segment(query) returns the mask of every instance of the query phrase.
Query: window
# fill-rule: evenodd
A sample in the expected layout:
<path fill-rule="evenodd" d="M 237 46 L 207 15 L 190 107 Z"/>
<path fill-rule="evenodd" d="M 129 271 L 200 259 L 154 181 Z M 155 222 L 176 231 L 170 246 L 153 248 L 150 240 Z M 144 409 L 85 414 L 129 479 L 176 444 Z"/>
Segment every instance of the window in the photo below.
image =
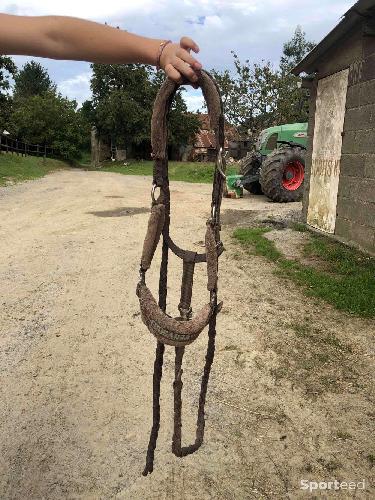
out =
<path fill-rule="evenodd" d="M 266 150 L 273 150 L 277 148 L 277 143 L 278 135 L 277 133 L 273 133 L 269 138 L 266 145 Z"/>

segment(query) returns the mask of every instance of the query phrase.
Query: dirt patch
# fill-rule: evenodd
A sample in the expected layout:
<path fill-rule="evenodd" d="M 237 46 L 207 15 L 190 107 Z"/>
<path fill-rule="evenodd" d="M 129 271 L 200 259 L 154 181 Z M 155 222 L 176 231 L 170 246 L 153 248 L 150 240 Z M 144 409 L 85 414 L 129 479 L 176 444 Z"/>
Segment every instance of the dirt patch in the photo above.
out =
<path fill-rule="evenodd" d="M 150 209 L 145 207 L 122 207 L 114 209 L 106 210 L 102 211 L 88 212 L 89 214 L 94 215 L 98 217 L 124 217 L 142 214 L 150 212 Z"/>
<path fill-rule="evenodd" d="M 220 299 L 225 302 L 218 319 L 217 347 L 207 398 L 205 443 L 198 452 L 181 460 L 171 455 L 174 361 L 174 349 L 166 348 L 161 401 L 161 425 L 153 475 L 142 477 L 151 421 L 151 395 L 155 340 L 140 321 L 138 300 L 135 294 L 141 249 L 147 226 L 150 179 L 132 177 L 131 187 L 128 178 L 114 173 L 66 171 L 55 173 L 37 181 L 0 189 L 0 210 L 2 214 L 0 252 L 1 305 L 0 330 L 0 499 L 114 498 L 119 499 L 198 499 L 203 500 L 305 498 L 300 489 L 300 479 L 318 480 L 366 481 L 366 490 L 356 497 L 372 499 L 375 494 L 372 484 L 373 470 L 374 392 L 371 386 L 374 367 L 373 321 L 359 319 L 302 294 L 298 288 L 274 274 L 275 267 L 262 257 L 246 256 L 232 239 L 233 225 L 224 226 L 223 240 L 226 250 L 220 258 Z M 185 249 L 204 238 L 205 222 L 210 212 L 211 186 L 171 182 L 173 240 Z M 183 443 L 193 442 L 200 382 L 206 347 L 205 332 L 186 351 L 184 360 L 183 419 Z M 270 204 L 264 197 L 246 196 L 240 200 L 223 200 L 223 211 L 230 210 L 234 222 L 242 217 L 241 211 L 257 211 L 261 219 L 299 217 L 300 204 Z M 178 307 L 182 272 L 181 261 L 170 255 L 168 313 L 175 315 Z M 192 310 L 197 311 L 208 299 L 205 265 L 196 266 Z M 156 296 L 161 251 L 159 247 L 146 281 Z M 104 198 L 106 192 L 124 196 L 133 212 L 112 216 L 107 213 L 129 211 L 129 207 L 113 208 L 113 200 Z M 47 188 L 62 187 L 58 196 Z M 286 233 L 290 246 L 295 235 Z M 175 189 L 184 194 L 175 197 Z"/>
<path fill-rule="evenodd" d="M 302 264 L 324 272 L 329 272 L 329 263 L 323 260 L 313 256 L 307 255 L 304 250 L 305 246 L 311 240 L 311 234 L 309 231 L 303 232 L 298 232 L 286 227 L 285 221 L 279 221 L 277 219 L 275 225 L 277 229 L 264 234 L 264 236 L 268 239 L 274 242 L 276 247 L 283 255 L 287 259 L 296 260 Z M 266 226 L 270 227 L 269 221 L 263 221 Z"/>
<path fill-rule="evenodd" d="M 257 210 L 243 210 L 227 209 L 222 211 L 221 218 L 221 222 L 223 226 L 228 226 L 232 227 L 237 226 L 250 226 L 262 216 L 262 212 Z"/>
<path fill-rule="evenodd" d="M 278 250 L 288 259 L 296 259 L 300 261 L 300 262 L 304 261 L 303 249 L 305 245 L 309 240 L 310 236 L 308 232 L 300 233 L 302 232 L 297 232 L 291 229 L 283 229 L 281 225 L 281 230 L 275 230 L 265 234 L 264 236 L 268 239 L 274 242 Z"/>
<path fill-rule="evenodd" d="M 323 327 L 314 327 L 306 320 L 302 322 L 295 321 L 284 325 L 284 334 L 281 339 L 278 335 L 268 335 L 263 347 L 271 346 L 278 355 L 279 365 L 271 370 L 276 381 L 286 377 L 292 384 L 302 389 L 307 397 L 315 398 L 326 392 L 339 393 L 362 390 L 366 389 L 365 393 L 370 394 L 369 374 L 365 365 L 364 360 L 359 357 L 361 347 L 345 340 L 345 342 L 337 336 L 335 332 Z"/>
<path fill-rule="evenodd" d="M 275 210 L 269 209 L 269 208 L 261 210 L 253 209 L 254 210 L 238 209 L 227 209 L 223 210 L 221 217 L 222 226 L 237 227 L 247 227 L 257 225 L 262 225 L 274 227 L 278 229 L 285 228 L 293 222 L 299 222 L 301 215 L 298 209 L 300 204 L 288 204 L 291 205 L 298 205 L 293 210 L 286 204 L 284 210 L 280 210 L 280 206 L 275 203 Z"/>

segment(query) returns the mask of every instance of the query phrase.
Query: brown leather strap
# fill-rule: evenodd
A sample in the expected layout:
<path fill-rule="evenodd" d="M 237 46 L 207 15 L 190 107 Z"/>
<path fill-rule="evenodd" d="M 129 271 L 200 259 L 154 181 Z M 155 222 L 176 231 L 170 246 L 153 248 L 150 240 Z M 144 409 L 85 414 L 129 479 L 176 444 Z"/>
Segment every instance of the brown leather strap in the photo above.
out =
<path fill-rule="evenodd" d="M 179 248 L 169 236 L 170 216 L 170 197 L 168 173 L 167 141 L 168 137 L 167 120 L 169 110 L 174 96 L 179 86 L 171 80 L 167 80 L 163 83 L 155 100 L 151 126 L 152 134 L 152 146 L 154 161 L 153 184 L 160 188 L 160 197 L 154 202 L 163 204 L 165 208 L 164 226 L 162 230 L 163 240 L 159 285 L 159 304 L 154 300 L 144 281 L 145 273 L 141 269 L 141 281 L 138 287 L 138 292 L 143 304 L 141 308 L 143 318 L 149 329 L 158 338 L 158 344 L 155 361 L 153 403 L 153 424 L 151 432 L 144 475 L 152 472 L 155 446 L 160 425 L 160 411 L 159 400 L 163 358 L 164 351 L 161 347 L 164 343 L 176 345 L 174 396 L 174 409 L 175 413 L 172 451 L 178 456 L 184 456 L 197 450 L 203 442 L 205 421 L 204 416 L 204 408 L 210 371 L 214 356 L 216 328 L 216 317 L 221 307 L 217 302 L 217 260 L 223 249 L 220 239 L 220 210 L 224 181 L 223 174 L 225 167 L 222 157 L 224 146 L 224 119 L 221 98 L 215 82 L 207 72 L 201 71 L 197 84 L 201 87 L 207 105 L 211 126 L 215 135 L 215 146 L 218 158 L 214 173 L 211 207 L 211 213 L 206 234 L 206 254 L 200 254 Z M 208 345 L 199 401 L 195 444 L 185 447 L 181 447 L 182 373 L 182 361 L 186 342 L 195 338 L 208 322 Z M 165 315 L 167 295 L 168 265 L 168 254 L 169 248 L 182 259 L 184 268 L 181 289 L 180 311 L 181 317 L 179 322 Z M 189 320 L 194 268 L 198 262 L 207 262 L 208 286 L 210 293 L 210 302 L 194 318 Z"/>
<path fill-rule="evenodd" d="M 181 287 L 181 291 L 180 302 L 178 308 L 180 312 L 181 318 L 184 320 L 189 320 L 191 317 L 192 311 L 191 307 L 192 291 L 194 277 L 195 263 L 191 262 L 183 261 L 183 273 Z"/>
<path fill-rule="evenodd" d="M 168 234 L 165 239 L 169 249 L 177 256 L 184 261 L 198 263 L 202 263 L 207 261 L 206 257 L 206 253 L 197 253 L 192 251 L 186 250 L 181 249 L 180 247 L 176 245 Z M 218 257 L 223 253 L 224 249 L 222 242 L 218 241 L 216 244 L 216 252 Z"/>
<path fill-rule="evenodd" d="M 207 226 L 205 239 L 206 251 L 207 269 L 207 273 L 208 279 L 207 288 L 210 292 L 217 290 L 218 264 L 218 257 L 216 247 L 215 228 L 210 224 L 212 223 L 207 223 Z"/>

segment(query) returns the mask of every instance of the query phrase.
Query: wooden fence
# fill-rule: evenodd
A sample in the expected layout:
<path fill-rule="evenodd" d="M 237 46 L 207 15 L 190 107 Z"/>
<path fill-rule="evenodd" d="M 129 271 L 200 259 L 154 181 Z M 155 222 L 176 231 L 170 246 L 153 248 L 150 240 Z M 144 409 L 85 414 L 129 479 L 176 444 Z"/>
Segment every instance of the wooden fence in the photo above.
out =
<path fill-rule="evenodd" d="M 33 144 L 26 143 L 9 137 L 8 136 L 0 135 L 0 152 L 15 154 L 22 156 L 33 155 L 31 156 L 52 157 L 56 157 L 56 153 L 52 148 L 45 145 Z"/>

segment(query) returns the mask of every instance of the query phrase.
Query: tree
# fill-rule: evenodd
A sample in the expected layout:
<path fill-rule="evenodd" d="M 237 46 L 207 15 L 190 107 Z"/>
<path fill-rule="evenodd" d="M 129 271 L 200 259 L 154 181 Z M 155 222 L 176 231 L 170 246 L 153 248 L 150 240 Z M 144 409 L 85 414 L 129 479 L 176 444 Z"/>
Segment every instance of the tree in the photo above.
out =
<path fill-rule="evenodd" d="M 112 65 L 92 64 L 93 73 L 91 81 L 93 115 L 94 121 L 100 135 L 110 141 L 114 145 L 128 149 L 134 144 L 138 144 L 147 139 L 149 130 L 150 110 L 152 106 L 152 97 L 153 93 L 152 82 L 149 80 L 147 66 L 130 64 L 124 65 Z"/>
<path fill-rule="evenodd" d="M 231 76 L 228 70 L 221 72 L 211 70 L 220 87 L 224 96 L 223 102 L 225 103 L 224 108 L 226 119 L 244 133 L 250 128 L 254 134 L 258 132 L 263 128 L 270 126 L 273 121 L 276 108 L 277 98 L 277 93 L 278 73 L 273 68 L 270 62 L 264 61 L 260 63 L 252 63 L 248 60 L 242 63 L 236 53 L 232 52 L 234 60 L 235 72 L 235 76 Z"/>
<path fill-rule="evenodd" d="M 317 45 L 313 42 L 306 40 L 306 33 L 302 30 L 301 26 L 298 25 L 293 36 L 291 40 L 287 41 L 283 46 L 283 52 L 280 61 L 280 69 L 283 75 L 289 73 L 305 56 L 308 53 Z"/>
<path fill-rule="evenodd" d="M 93 96 L 92 105 L 86 104 L 84 112 L 97 128 L 100 135 L 116 145 L 130 150 L 135 148 L 144 154 L 149 151 L 150 135 L 150 123 L 154 99 L 162 81 L 162 77 L 149 66 L 128 64 L 124 65 L 110 65 L 92 64 L 93 74 L 91 81 L 91 88 Z M 192 133 L 198 130 L 199 126 L 198 118 L 189 115 L 181 94 L 182 90 L 179 90 L 172 105 L 170 116 L 170 143 L 176 145 L 185 144 Z"/>
<path fill-rule="evenodd" d="M 216 81 L 220 89 L 223 106 L 226 113 L 227 118 L 231 117 L 230 122 L 234 123 L 236 118 L 236 114 L 233 108 L 234 102 L 232 102 L 235 89 L 235 82 L 231 75 L 230 71 L 227 68 L 223 71 L 218 71 L 213 68 L 210 72 Z"/>
<path fill-rule="evenodd" d="M 291 40 L 284 44 L 279 68 L 273 68 L 270 62 L 264 61 L 257 63 L 252 63 L 248 60 L 241 62 L 237 55 L 233 52 L 235 71 L 233 75 L 229 70 L 219 71 L 211 70 L 222 92 L 225 113 L 227 120 L 238 128 L 240 132 L 250 129 L 253 135 L 257 135 L 264 128 L 285 123 L 302 122 L 307 121 L 307 105 L 306 92 L 298 87 L 299 78 L 290 73 L 291 69 L 316 45 L 306 40 L 306 36 L 299 25 Z"/>
<path fill-rule="evenodd" d="M 183 97 L 182 90 L 176 94 L 169 113 L 169 119 L 168 123 L 169 129 L 169 135 L 168 137 L 170 145 L 177 147 L 188 144 L 198 131 L 200 127 L 200 122 L 197 116 L 192 113 L 188 113 L 186 103 Z"/>
<path fill-rule="evenodd" d="M 92 126 L 96 123 L 96 115 L 92 100 L 86 100 L 82 105 L 77 111 L 77 113 L 79 116 L 80 123 L 82 124 L 82 129 L 85 139 L 82 146 L 84 151 L 89 152 L 91 148 L 91 130 Z"/>
<path fill-rule="evenodd" d="M 77 111 L 77 103 L 66 98 L 56 92 L 56 86 L 49 77 L 47 70 L 34 60 L 25 64 L 21 70 L 15 77 L 13 109 L 9 122 L 10 132 L 19 139 L 29 143 L 43 145 L 53 148 L 58 156 L 69 160 L 79 158 L 81 149 L 89 134 L 88 126 L 83 114 Z"/>
<path fill-rule="evenodd" d="M 32 96 L 41 95 L 45 92 L 51 91 L 56 92 L 56 85 L 51 80 L 46 69 L 39 63 L 34 61 L 30 61 L 25 64 L 15 77 L 14 93 L 16 98 L 28 98 Z"/>
<path fill-rule="evenodd" d="M 47 145 L 53 148 L 58 155 L 66 159 L 70 159 L 79 158 L 82 144 L 85 139 L 85 130 L 81 123 L 80 116 L 76 111 L 77 103 L 69 100 L 51 91 L 48 91 L 41 95 L 34 95 L 27 99 L 18 100 L 12 115 L 10 125 L 10 130 L 13 135 L 26 142 L 43 145 Z"/>
<path fill-rule="evenodd" d="M 9 92 L 11 87 L 10 78 L 15 76 L 17 70 L 16 66 L 11 58 L 4 56 L 0 56 L 0 133 L 8 126 L 9 119 L 11 114 L 12 106 L 12 99 Z"/>
<path fill-rule="evenodd" d="M 92 125 L 95 124 L 96 117 L 95 110 L 93 103 L 91 100 L 85 100 L 79 110 L 83 120 L 85 120 L 88 124 Z"/>
<path fill-rule="evenodd" d="M 305 122 L 308 120 L 308 103 L 306 90 L 299 88 L 298 83 L 301 80 L 290 72 L 304 57 L 309 52 L 315 47 L 315 43 L 306 40 L 306 35 L 298 25 L 292 39 L 285 43 L 284 42 L 283 51 L 280 61 L 280 75 L 278 87 L 278 101 L 277 105 L 278 115 L 278 120 L 282 123 Z"/>

